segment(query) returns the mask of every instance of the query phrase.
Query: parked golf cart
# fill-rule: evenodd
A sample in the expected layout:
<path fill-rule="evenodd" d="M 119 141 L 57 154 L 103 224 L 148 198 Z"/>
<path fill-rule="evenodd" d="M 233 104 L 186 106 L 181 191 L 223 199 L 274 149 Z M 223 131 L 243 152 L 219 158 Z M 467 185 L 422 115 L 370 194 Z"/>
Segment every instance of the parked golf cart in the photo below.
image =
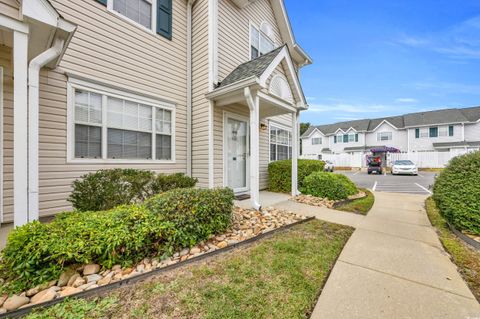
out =
<path fill-rule="evenodd" d="M 372 174 L 381 174 L 383 173 L 382 160 L 381 156 L 367 156 L 367 171 L 369 175 Z"/>

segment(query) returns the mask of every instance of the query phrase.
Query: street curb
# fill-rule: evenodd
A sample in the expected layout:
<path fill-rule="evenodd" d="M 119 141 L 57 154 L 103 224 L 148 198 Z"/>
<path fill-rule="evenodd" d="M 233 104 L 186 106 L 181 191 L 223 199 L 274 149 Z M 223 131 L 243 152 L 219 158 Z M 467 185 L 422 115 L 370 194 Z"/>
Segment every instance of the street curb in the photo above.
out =
<path fill-rule="evenodd" d="M 4 314 L 0 314 L 0 319 L 9 318 L 18 318 L 27 315 L 33 310 L 39 308 L 47 308 L 59 303 L 67 299 L 87 298 L 101 293 L 142 281 L 150 277 L 158 275 L 196 262 L 240 248 L 265 238 L 270 237 L 275 234 L 289 229 L 295 226 L 309 222 L 315 219 L 315 217 L 309 217 L 305 219 L 268 232 L 235 244 L 189 259 L 185 261 L 170 265 L 162 268 L 158 268 L 149 272 L 143 273 L 123 280 L 71 295 L 65 297 L 61 297 L 48 302 L 43 303 L 24 308 L 18 309 Z"/>

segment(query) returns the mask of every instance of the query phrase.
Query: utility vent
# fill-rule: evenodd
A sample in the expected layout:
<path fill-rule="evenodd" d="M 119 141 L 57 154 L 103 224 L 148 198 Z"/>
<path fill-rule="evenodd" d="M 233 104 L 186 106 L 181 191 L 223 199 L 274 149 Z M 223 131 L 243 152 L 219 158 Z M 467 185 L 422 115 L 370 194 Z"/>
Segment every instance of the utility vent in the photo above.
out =
<path fill-rule="evenodd" d="M 292 92 L 290 88 L 287 80 L 281 75 L 277 75 L 272 78 L 272 79 L 270 83 L 270 93 L 282 99 L 291 103 L 294 103 Z"/>

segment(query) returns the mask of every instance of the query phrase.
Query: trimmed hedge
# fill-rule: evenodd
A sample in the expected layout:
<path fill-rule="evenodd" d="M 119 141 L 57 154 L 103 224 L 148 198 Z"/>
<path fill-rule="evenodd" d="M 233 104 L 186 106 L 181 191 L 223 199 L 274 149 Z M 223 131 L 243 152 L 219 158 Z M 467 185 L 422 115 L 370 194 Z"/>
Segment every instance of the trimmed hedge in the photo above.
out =
<path fill-rule="evenodd" d="M 198 180 L 181 174 L 165 175 L 161 174 L 157 175 L 153 172 L 149 171 L 134 169 L 110 169 L 108 170 L 101 170 L 84 175 L 79 179 L 73 182 L 73 190 L 68 199 L 76 210 L 85 211 L 95 211 L 108 210 L 120 205 L 139 203 L 152 196 L 176 188 L 185 188 L 194 187 Z"/>
<path fill-rule="evenodd" d="M 64 268 L 78 264 L 97 263 L 108 268 L 116 264 L 131 265 L 148 256 L 170 256 L 176 249 L 192 246 L 214 234 L 222 232 L 230 226 L 233 206 L 233 192 L 228 189 L 209 190 L 191 189 L 178 189 L 161 194 L 151 199 L 147 205 L 138 205 L 120 206 L 108 211 L 88 212 L 68 212 L 57 215 L 51 223 L 45 224 L 33 222 L 17 228 L 9 235 L 7 245 L 1 253 L 0 275 L 9 283 L 9 290 L 20 291 L 57 278 Z"/>
<path fill-rule="evenodd" d="M 480 151 L 453 158 L 448 165 L 440 174 L 435 182 L 433 190 L 433 197 L 440 211 L 447 221 L 457 229 L 480 235 Z"/>
<path fill-rule="evenodd" d="M 287 193 L 291 193 L 291 180 L 292 160 L 281 160 L 279 161 L 271 162 L 268 167 L 268 190 L 274 192 Z M 304 179 L 312 173 L 318 171 L 323 171 L 325 165 L 324 161 L 314 160 L 298 159 L 298 184 L 299 190 L 303 185 Z"/>
<path fill-rule="evenodd" d="M 327 198 L 331 200 L 341 200 L 346 199 L 350 196 L 358 193 L 358 190 L 355 184 L 347 177 L 343 175 L 325 172 L 315 172 L 305 178 L 302 189 L 300 189 L 303 194 L 311 195 L 322 198 Z"/>
<path fill-rule="evenodd" d="M 208 239 L 210 235 L 225 231 L 231 224 L 232 213 L 233 209 L 234 194 L 232 190 L 227 188 L 220 188 L 218 189 L 178 189 L 153 197 L 146 201 L 145 205 L 149 210 L 162 216 L 162 219 L 173 223 L 176 231 L 176 235 L 173 241 L 175 245 L 181 247 L 192 246 L 201 241 Z"/>

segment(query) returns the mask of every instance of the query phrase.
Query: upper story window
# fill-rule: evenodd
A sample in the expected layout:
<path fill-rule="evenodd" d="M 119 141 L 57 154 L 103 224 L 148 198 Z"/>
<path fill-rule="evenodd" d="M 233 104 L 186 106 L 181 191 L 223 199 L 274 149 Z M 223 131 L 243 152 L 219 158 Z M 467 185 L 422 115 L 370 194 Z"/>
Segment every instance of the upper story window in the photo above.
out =
<path fill-rule="evenodd" d="M 252 60 L 271 51 L 275 48 L 275 44 L 273 40 L 273 30 L 270 24 L 264 21 L 259 29 L 251 23 L 250 28 L 250 56 Z"/>
<path fill-rule="evenodd" d="M 148 104 L 133 98 L 100 91 L 74 87 L 72 93 L 72 112 L 73 120 L 70 125 L 72 125 L 73 159 L 106 160 L 164 160 L 171 161 L 174 157 L 174 141 L 173 108 Z"/>
<path fill-rule="evenodd" d="M 149 29 L 152 29 L 152 0 L 113 0 L 113 10 L 121 14 L 139 24 Z"/>
<path fill-rule="evenodd" d="M 322 144 L 322 138 L 320 137 L 316 137 L 318 138 L 312 138 L 312 145 L 317 145 Z"/>
<path fill-rule="evenodd" d="M 453 137 L 454 135 L 454 128 L 453 124 L 448 126 L 435 127 L 423 128 L 416 128 L 415 131 L 415 137 L 416 139 L 423 138 L 427 138 L 448 137 L 446 136 Z"/>
<path fill-rule="evenodd" d="M 393 137 L 392 132 L 380 132 L 378 133 L 377 134 L 377 141 L 389 141 L 393 139 Z"/>
<path fill-rule="evenodd" d="M 273 161 L 291 159 L 292 155 L 292 137 L 291 132 L 285 129 L 271 125 L 270 128 L 270 160 Z"/>
<path fill-rule="evenodd" d="M 172 0 L 96 0 L 100 3 L 106 6 L 110 11 L 115 13 L 136 25 L 143 28 L 148 29 L 148 31 L 155 32 L 163 36 L 168 39 L 172 39 Z"/>
<path fill-rule="evenodd" d="M 334 136 L 334 143 L 349 143 L 358 142 L 359 140 L 359 135 L 356 133 L 350 133 L 348 134 L 341 134 Z"/>

